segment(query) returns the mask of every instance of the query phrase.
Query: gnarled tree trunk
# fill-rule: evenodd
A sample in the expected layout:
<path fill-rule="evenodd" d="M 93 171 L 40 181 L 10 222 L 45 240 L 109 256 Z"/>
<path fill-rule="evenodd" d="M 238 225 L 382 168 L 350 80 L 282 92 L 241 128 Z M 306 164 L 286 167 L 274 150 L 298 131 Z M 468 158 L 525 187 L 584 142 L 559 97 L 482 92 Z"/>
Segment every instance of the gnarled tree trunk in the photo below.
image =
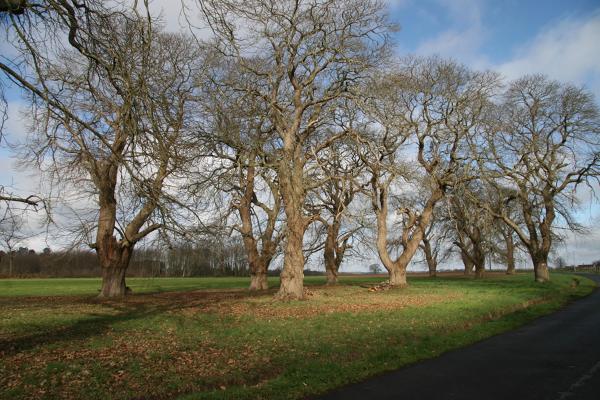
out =
<path fill-rule="evenodd" d="M 305 191 L 304 170 L 305 161 L 302 146 L 296 142 L 296 133 L 288 131 L 284 137 L 284 154 L 277 167 L 277 174 L 279 182 L 279 187 L 286 217 L 286 239 L 284 247 L 284 263 L 282 272 L 280 276 L 280 287 L 276 297 L 280 299 L 302 299 L 304 295 L 303 278 L 304 263 L 303 242 L 305 232 L 310 220 L 304 213 L 304 203 L 306 195 Z"/>
<path fill-rule="evenodd" d="M 547 257 L 545 258 L 541 257 L 535 261 L 534 268 L 535 280 L 538 282 L 547 282 L 550 280 L 548 267 L 547 262 Z"/>
<path fill-rule="evenodd" d="M 303 299 L 304 260 L 303 247 L 304 227 L 296 220 L 288 220 L 287 238 L 284 251 L 284 265 L 280 277 L 281 282 L 277 297 L 281 299 Z"/>
<path fill-rule="evenodd" d="M 475 278 L 483 278 L 485 273 L 485 254 L 480 241 L 476 241 L 473 247 L 473 260 L 475 268 Z"/>
<path fill-rule="evenodd" d="M 118 243 L 114 236 L 98 241 L 97 253 L 99 258 L 101 268 L 102 282 L 99 297 L 121 297 L 127 295 L 127 289 L 125 281 L 125 276 L 131 257 L 133 250 L 133 245 L 124 247 Z"/>
<path fill-rule="evenodd" d="M 284 251 L 284 263 L 282 272 L 279 278 L 281 282 L 277 297 L 281 299 L 303 299 L 303 294 L 304 265 L 303 242 L 304 236 L 307 224 L 307 219 L 303 214 L 304 199 L 303 178 L 303 169 L 286 166 L 282 168 L 284 172 L 279 174 L 280 180 L 280 187 L 287 222 L 286 239 Z"/>
<path fill-rule="evenodd" d="M 340 223 L 335 221 L 332 225 L 327 224 L 327 232 L 324 249 L 324 258 L 327 280 L 326 285 L 334 285 L 338 283 L 338 277 L 339 269 L 343 259 L 346 248 L 346 239 L 342 245 L 338 247 L 338 237 L 340 229 Z"/>
<path fill-rule="evenodd" d="M 465 251 L 461 249 L 461 257 L 464 267 L 465 267 L 464 272 L 465 275 L 470 275 L 472 274 L 474 269 L 474 265 L 470 258 L 466 253 Z"/>
<path fill-rule="evenodd" d="M 258 268 L 252 272 L 250 276 L 251 280 L 249 288 L 250 291 L 257 291 L 266 290 L 269 288 L 268 283 L 268 278 L 266 268 Z"/>
<path fill-rule="evenodd" d="M 133 250 L 133 243 L 125 242 L 121 243 L 115 238 L 114 234 L 116 223 L 116 216 L 117 202 L 115 196 L 116 180 L 118 168 L 115 163 L 106 162 L 102 165 L 104 172 L 97 184 L 100 189 L 99 198 L 99 210 L 97 234 L 95 246 L 101 269 L 102 281 L 99 297 L 121 297 L 127 294 L 125 279 L 125 275 L 130 261 Z"/>
<path fill-rule="evenodd" d="M 277 246 L 273 237 L 279 206 L 279 198 L 275 199 L 275 204 L 271 210 L 261 203 L 262 208 L 267 214 L 267 225 L 260 237 L 262 247 L 259 251 L 258 242 L 254 232 L 252 218 L 252 207 L 253 203 L 258 203 L 254 189 L 255 189 L 256 168 L 254 159 L 256 155 L 251 152 L 248 157 L 248 163 L 245 167 L 245 175 L 243 172 L 240 177 L 240 187 L 244 188 L 244 193 L 240 196 L 239 203 L 235 204 L 239 214 L 241 222 L 240 234 L 241 233 L 248 261 L 250 273 L 250 283 L 249 290 L 252 291 L 268 290 L 268 268 L 272 259 L 275 254 Z"/>
<path fill-rule="evenodd" d="M 425 238 L 423 240 L 423 249 L 428 267 L 429 276 L 432 277 L 436 277 L 437 275 L 437 262 L 433 254 L 431 247 L 430 241 Z"/>
<path fill-rule="evenodd" d="M 336 245 L 337 233 L 334 226 L 328 224 L 327 229 L 326 238 L 324 246 L 324 261 L 327 279 L 326 285 L 333 285 L 337 284 L 337 277 L 338 273 L 336 263 L 336 258 L 335 249 Z"/>

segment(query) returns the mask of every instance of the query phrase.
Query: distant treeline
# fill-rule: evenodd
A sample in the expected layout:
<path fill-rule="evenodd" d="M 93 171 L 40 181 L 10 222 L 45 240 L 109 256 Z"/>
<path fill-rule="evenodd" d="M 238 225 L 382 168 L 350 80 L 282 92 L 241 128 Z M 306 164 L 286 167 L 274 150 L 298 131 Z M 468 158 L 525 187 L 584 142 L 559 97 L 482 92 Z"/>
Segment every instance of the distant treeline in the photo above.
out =
<path fill-rule="evenodd" d="M 242 243 L 238 240 L 220 241 L 213 241 L 207 240 L 196 243 L 176 246 L 171 249 L 159 250 L 141 248 L 135 252 L 127 272 L 127 276 L 144 277 L 161 277 L 222 276 L 249 276 L 248 264 Z M 10 253 L 0 252 L 0 277 L 100 277 L 100 268 L 95 251 L 89 250 L 54 251 L 47 248 L 40 252 L 22 246 L 17 250 Z M 269 272 L 274 275 L 278 275 L 279 270 Z"/>

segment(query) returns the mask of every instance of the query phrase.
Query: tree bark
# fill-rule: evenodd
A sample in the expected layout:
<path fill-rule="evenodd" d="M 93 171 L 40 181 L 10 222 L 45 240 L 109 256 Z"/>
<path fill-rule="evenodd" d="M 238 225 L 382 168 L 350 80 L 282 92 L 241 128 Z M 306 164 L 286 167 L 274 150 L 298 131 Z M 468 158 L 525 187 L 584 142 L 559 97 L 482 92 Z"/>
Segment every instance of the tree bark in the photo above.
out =
<path fill-rule="evenodd" d="M 467 254 L 461 249 L 461 258 L 463 262 L 464 268 L 465 266 L 464 274 L 467 275 L 471 275 L 473 271 L 474 267 L 474 265 Z"/>
<path fill-rule="evenodd" d="M 284 266 L 280 276 L 280 288 L 276 296 L 277 298 L 287 300 L 303 299 L 303 280 L 304 276 L 303 271 L 304 264 L 303 245 L 304 228 L 288 224 L 287 239 L 284 252 Z"/>
<path fill-rule="evenodd" d="M 485 265 L 483 264 L 478 263 L 476 264 L 475 265 L 475 277 L 478 278 L 483 278 L 485 273 Z"/>
<path fill-rule="evenodd" d="M 516 270 L 515 266 L 514 251 L 514 243 L 511 231 L 505 236 L 506 248 L 506 255 L 507 267 L 506 274 L 511 275 L 515 274 L 515 270 Z"/>
<path fill-rule="evenodd" d="M 395 265 L 389 272 L 389 280 L 390 286 L 398 288 L 403 288 L 408 286 L 406 275 L 406 266 Z"/>
<path fill-rule="evenodd" d="M 287 143 L 286 155 L 278 166 L 278 175 L 282 199 L 286 216 L 287 226 L 283 268 L 280 278 L 281 284 L 276 297 L 283 300 L 302 299 L 304 295 L 303 290 L 304 266 L 303 241 L 308 219 L 304 215 L 304 202 L 305 198 L 304 185 L 304 161 L 300 152 L 300 145 L 295 147 Z"/>
<path fill-rule="evenodd" d="M 384 206 L 383 211 L 376 211 L 378 231 L 376 240 L 378 253 L 382 263 L 388 272 L 390 286 L 401 288 L 408 286 L 406 278 L 406 268 L 408 263 L 402 264 L 399 260 L 393 261 L 387 249 L 387 223 L 386 219 L 387 215 L 387 202 L 384 202 Z"/>
<path fill-rule="evenodd" d="M 102 268 L 102 285 L 100 291 L 99 297 L 104 298 L 124 297 L 127 293 L 125 281 L 125 277 L 127 266 L 125 265 L 115 265 L 109 268 Z"/>
<path fill-rule="evenodd" d="M 133 245 L 125 247 L 120 246 L 112 235 L 107 242 L 101 242 L 97 252 L 101 266 L 102 282 L 99 297 L 105 298 L 112 297 L 121 297 L 127 294 L 125 279 L 125 275 L 133 252 Z"/>
<path fill-rule="evenodd" d="M 255 291 L 268 290 L 269 286 L 268 285 L 268 277 L 266 272 L 266 268 L 261 269 L 257 269 L 256 271 L 252 272 L 250 276 L 251 280 L 249 290 L 251 291 Z"/>
<path fill-rule="evenodd" d="M 433 254 L 431 247 L 430 241 L 424 238 L 423 241 L 423 249 L 428 267 L 429 275 L 431 277 L 436 277 L 437 275 L 437 262 Z"/>
<path fill-rule="evenodd" d="M 324 249 L 324 261 L 327 278 L 326 285 L 334 285 L 338 283 L 338 275 L 339 263 L 337 259 L 338 255 L 336 254 L 337 242 L 337 237 L 339 232 L 339 228 L 338 224 L 334 223 L 327 226 L 327 232 Z"/>
<path fill-rule="evenodd" d="M 550 280 L 548 266 L 547 267 L 547 262 L 544 261 L 540 261 L 535 264 L 534 268 L 535 280 L 538 282 L 547 282 Z"/>
<path fill-rule="evenodd" d="M 326 272 L 327 279 L 326 281 L 326 285 L 337 285 L 338 281 L 338 273 L 336 270 L 332 269 L 328 269 Z"/>
<path fill-rule="evenodd" d="M 475 278 L 483 278 L 485 273 L 485 254 L 482 248 L 481 242 L 478 241 L 474 243 L 473 253 L 473 260 L 475 268 Z"/>
<path fill-rule="evenodd" d="M 97 185 L 100 189 L 99 198 L 99 209 L 97 233 L 95 247 L 101 268 L 102 282 L 99 297 L 105 298 L 112 297 L 122 297 L 126 295 L 126 290 L 125 275 L 132 255 L 134 243 L 125 241 L 121 243 L 115 238 L 114 233 L 116 222 L 116 218 L 117 202 L 115 196 L 115 190 L 117 178 L 117 166 L 106 161 L 101 167 L 105 174 L 100 174 Z"/>

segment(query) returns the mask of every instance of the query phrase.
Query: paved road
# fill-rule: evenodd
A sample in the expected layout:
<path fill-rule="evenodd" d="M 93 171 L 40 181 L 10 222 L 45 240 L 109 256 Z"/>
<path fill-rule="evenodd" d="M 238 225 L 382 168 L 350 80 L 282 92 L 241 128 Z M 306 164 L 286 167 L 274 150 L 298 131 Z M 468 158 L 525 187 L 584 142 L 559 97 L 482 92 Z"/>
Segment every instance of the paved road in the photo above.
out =
<path fill-rule="evenodd" d="M 381 399 L 455 399 L 476 400 L 499 399 L 506 400 L 527 399 L 569 400 L 573 399 L 600 400 L 600 289 L 556 313 L 537 320 L 517 330 L 490 338 L 465 348 L 449 352 L 439 357 L 372 378 L 363 382 L 343 387 L 318 398 L 322 400 Z M 589 276 L 599 283 L 600 276 Z"/>

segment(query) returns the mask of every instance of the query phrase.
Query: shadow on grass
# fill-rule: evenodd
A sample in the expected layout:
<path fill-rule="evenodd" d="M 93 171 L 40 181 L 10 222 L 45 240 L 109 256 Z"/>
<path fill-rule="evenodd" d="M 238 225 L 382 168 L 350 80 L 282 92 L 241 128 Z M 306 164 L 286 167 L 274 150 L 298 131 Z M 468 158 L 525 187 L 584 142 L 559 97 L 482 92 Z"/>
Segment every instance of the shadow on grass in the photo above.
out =
<path fill-rule="evenodd" d="M 107 333 L 113 325 L 125 322 L 139 320 L 174 311 L 178 311 L 194 307 L 208 307 L 224 300 L 228 300 L 264 296 L 273 295 L 274 289 L 259 293 L 253 293 L 245 291 L 195 292 L 177 292 L 136 295 L 129 297 L 125 301 L 101 300 L 94 298 L 71 298 L 71 301 L 62 301 L 57 305 L 57 309 L 62 305 L 100 305 L 111 310 L 115 314 L 103 315 L 95 315 L 91 313 L 83 313 L 80 319 L 70 324 L 46 329 L 40 328 L 29 334 L 6 338 L 0 338 L 0 354 L 8 356 L 39 347 L 58 344 L 66 342 L 82 340 Z"/>

